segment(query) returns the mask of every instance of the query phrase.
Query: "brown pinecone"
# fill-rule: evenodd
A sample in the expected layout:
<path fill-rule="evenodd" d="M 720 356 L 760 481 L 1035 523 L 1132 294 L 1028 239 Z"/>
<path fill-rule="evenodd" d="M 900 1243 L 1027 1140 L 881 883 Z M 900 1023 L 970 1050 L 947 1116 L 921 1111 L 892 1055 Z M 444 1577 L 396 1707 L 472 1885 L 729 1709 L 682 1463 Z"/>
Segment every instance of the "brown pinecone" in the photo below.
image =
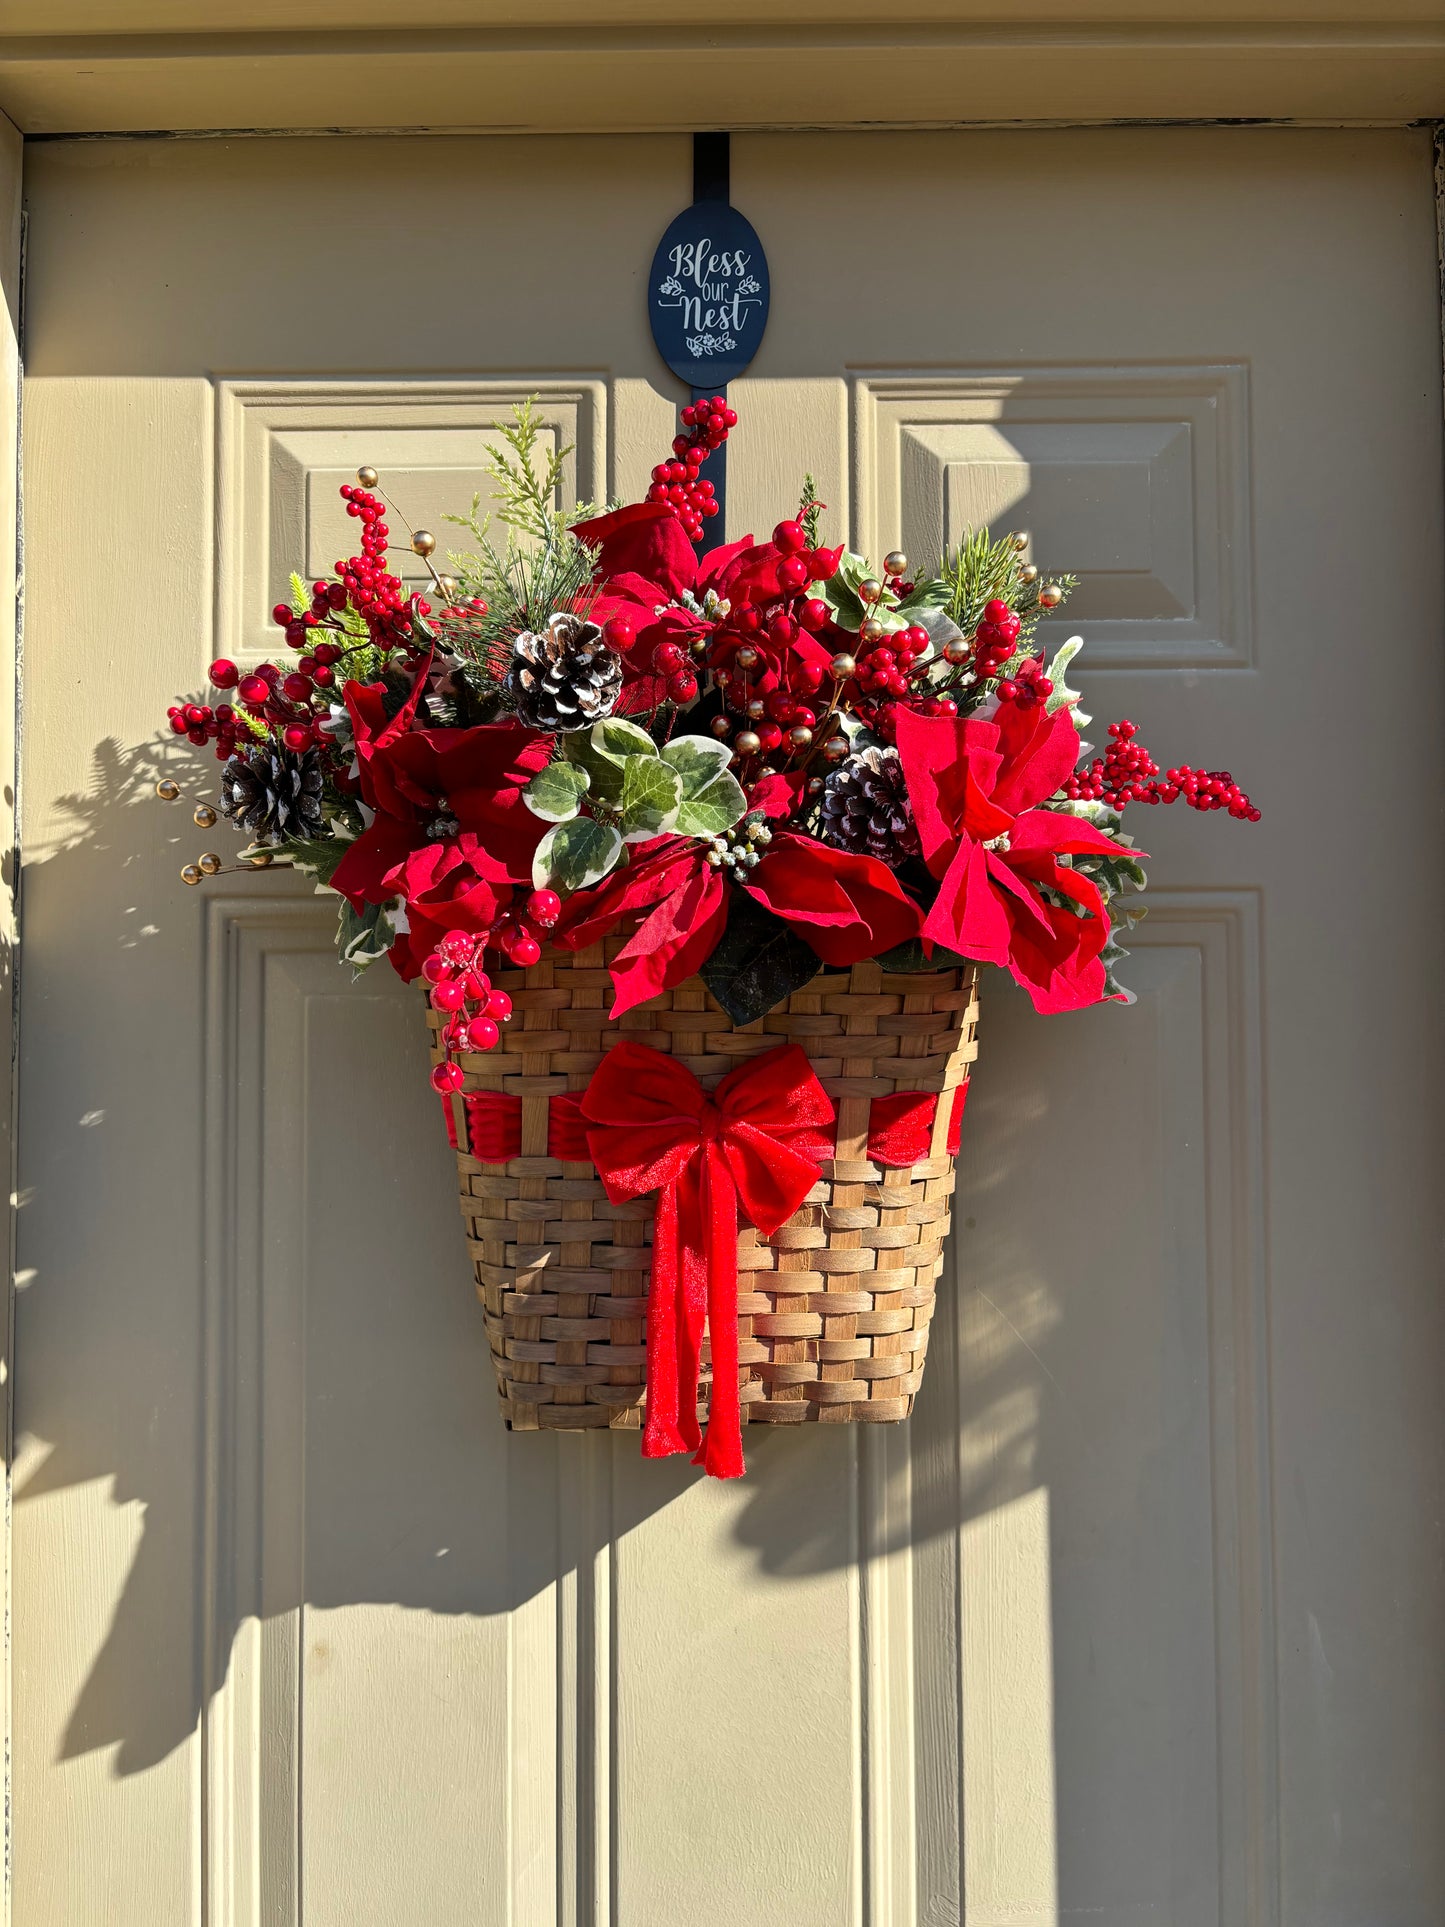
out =
<path fill-rule="evenodd" d="M 516 637 L 506 681 L 507 694 L 521 722 L 532 728 L 549 731 L 571 731 L 586 728 L 610 714 L 618 698 L 623 681 L 622 661 L 604 640 L 600 627 L 575 614 L 557 613 L 550 617 L 543 632 L 524 632 Z"/>
<path fill-rule="evenodd" d="M 895 868 L 920 852 L 920 842 L 908 798 L 900 759 L 896 748 L 872 745 L 851 756 L 828 775 L 821 799 L 821 840 L 853 854 L 869 854 Z"/>
<path fill-rule="evenodd" d="M 319 753 L 314 747 L 299 753 L 279 744 L 257 744 L 230 757 L 222 771 L 220 808 L 254 843 L 266 845 L 314 838 L 322 833 L 322 773 Z"/>

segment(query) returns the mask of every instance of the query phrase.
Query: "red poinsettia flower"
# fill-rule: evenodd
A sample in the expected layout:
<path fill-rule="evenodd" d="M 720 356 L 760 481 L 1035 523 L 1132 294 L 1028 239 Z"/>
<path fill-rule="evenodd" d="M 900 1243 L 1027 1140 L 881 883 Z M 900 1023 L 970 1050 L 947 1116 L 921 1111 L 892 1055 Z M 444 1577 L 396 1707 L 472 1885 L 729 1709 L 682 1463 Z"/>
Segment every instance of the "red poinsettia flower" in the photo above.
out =
<path fill-rule="evenodd" d="M 1003 704 L 992 721 L 929 717 L 896 707 L 896 739 L 927 866 L 940 883 L 937 898 L 923 925 L 924 937 L 974 959 L 1007 967 L 1041 1013 L 1077 1008 L 1100 1001 L 1105 993 L 1105 970 L 1099 959 L 1110 929 L 1101 893 L 1087 877 L 1058 860 L 1064 855 L 1117 852 L 1119 847 L 1091 824 L 1067 813 L 1036 807 L 1059 790 L 1075 767 L 1079 751 L 1078 733 L 1066 712 Z M 1078 910 L 1044 899 L 1044 885 Z"/>
<path fill-rule="evenodd" d="M 569 900 L 551 940 L 565 949 L 580 949 L 611 933 L 629 915 L 654 906 L 611 965 L 616 994 L 611 1016 L 615 1017 L 695 974 L 722 936 L 727 917 L 726 890 L 718 870 L 707 863 L 701 847 L 668 837 L 638 847 L 633 863 L 597 888 Z"/>
<path fill-rule="evenodd" d="M 666 677 L 658 674 L 653 657 L 660 643 L 675 642 L 687 657 L 691 641 L 707 632 L 708 624 L 678 603 L 683 594 L 697 592 L 699 571 L 696 553 L 672 513 L 663 505 L 645 501 L 577 525 L 573 531 L 596 550 L 599 590 L 588 611 L 600 625 L 619 615 L 632 624 L 633 642 L 621 651 L 625 681 L 618 707 L 620 714 L 655 708 L 666 694 Z"/>
<path fill-rule="evenodd" d="M 881 953 L 921 934 L 922 915 L 917 904 L 903 891 L 891 869 L 874 857 L 845 852 L 806 836 L 786 831 L 777 833 L 745 885 L 751 895 L 774 914 L 793 925 L 824 963 L 842 967 Z"/>
<path fill-rule="evenodd" d="M 654 672 L 653 652 L 661 642 L 676 641 L 685 649 L 710 626 L 684 608 L 671 607 L 687 594 L 697 601 L 713 591 L 737 610 L 747 607 L 761 609 L 787 598 L 776 573 L 785 553 L 772 543 L 756 544 L 750 535 L 710 551 L 699 560 L 673 512 L 665 505 L 645 501 L 577 525 L 573 531 L 596 550 L 600 592 L 590 612 L 597 622 L 621 613 L 632 621 L 636 638 L 623 657 L 628 683 L 645 682 L 645 689 L 629 688 L 620 708 L 651 707 L 666 691 Z M 737 646 L 754 646 L 761 658 L 749 676 L 754 692 L 765 696 L 781 687 L 805 696 L 820 687 L 837 646 L 800 631 L 792 645 L 775 645 L 764 632 L 727 631 L 718 633 L 714 666 L 726 671 Z M 836 573 L 842 548 L 814 550 L 807 558 L 815 580 L 826 580 Z"/>
<path fill-rule="evenodd" d="M 696 587 L 698 568 L 696 552 L 670 508 L 660 503 L 644 502 L 627 506 L 574 526 L 573 532 L 596 551 L 598 579 L 625 594 L 637 585 L 654 600 L 676 601 Z"/>
<path fill-rule="evenodd" d="M 418 731 L 409 728 L 415 699 L 397 717 L 386 719 L 380 687 L 352 685 L 344 692 L 356 739 L 362 799 L 376 813 L 371 824 L 350 846 L 333 876 L 333 886 L 355 904 L 386 902 L 399 893 L 410 902 L 436 887 L 438 847 L 455 846 L 474 878 L 495 887 L 528 881 L 533 853 L 547 826 L 525 806 L 521 791 L 549 758 L 550 738 L 515 724 Z"/>

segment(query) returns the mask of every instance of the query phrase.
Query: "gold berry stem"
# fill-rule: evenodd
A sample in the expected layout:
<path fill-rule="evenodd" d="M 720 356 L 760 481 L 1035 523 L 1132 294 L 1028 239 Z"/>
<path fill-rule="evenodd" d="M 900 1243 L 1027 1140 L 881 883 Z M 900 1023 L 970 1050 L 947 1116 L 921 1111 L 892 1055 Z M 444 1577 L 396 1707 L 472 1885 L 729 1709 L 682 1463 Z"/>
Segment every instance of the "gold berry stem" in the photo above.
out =
<path fill-rule="evenodd" d="M 357 470 L 357 479 L 363 486 L 375 491 L 391 513 L 399 519 L 408 532 L 412 551 L 424 561 L 437 591 L 448 605 L 456 599 L 447 585 L 450 580 L 440 574 L 431 559 L 435 544 L 435 537 L 427 530 L 418 530 L 411 525 L 406 515 L 387 493 L 380 488 L 376 470 L 368 465 Z"/>

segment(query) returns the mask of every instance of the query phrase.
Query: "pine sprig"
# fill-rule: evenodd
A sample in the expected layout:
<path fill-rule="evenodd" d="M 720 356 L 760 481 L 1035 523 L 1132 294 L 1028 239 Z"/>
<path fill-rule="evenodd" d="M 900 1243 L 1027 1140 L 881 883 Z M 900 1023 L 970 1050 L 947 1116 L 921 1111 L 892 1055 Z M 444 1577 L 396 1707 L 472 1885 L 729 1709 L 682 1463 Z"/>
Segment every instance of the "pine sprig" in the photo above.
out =
<path fill-rule="evenodd" d="M 968 532 L 956 550 L 946 556 L 939 570 L 947 590 L 946 613 L 966 636 L 972 635 L 983 617 L 986 604 L 996 598 L 1008 604 L 1020 618 L 1019 646 L 1014 657 L 1001 673 L 1009 673 L 1032 649 L 1034 633 L 1040 620 L 1060 609 L 1079 579 L 1071 574 L 1025 576 L 1027 565 L 1012 533 L 996 539 L 985 526 Z M 1041 604 L 1040 593 L 1046 587 L 1061 592 L 1051 608 Z"/>
<path fill-rule="evenodd" d="M 983 618 L 986 602 L 995 598 L 1006 602 L 1023 616 L 1015 599 L 1020 589 L 1021 556 L 1011 535 L 995 539 L 986 527 L 968 531 L 957 549 L 944 558 L 940 572 L 949 593 L 945 612 L 965 635 L 972 635 Z"/>

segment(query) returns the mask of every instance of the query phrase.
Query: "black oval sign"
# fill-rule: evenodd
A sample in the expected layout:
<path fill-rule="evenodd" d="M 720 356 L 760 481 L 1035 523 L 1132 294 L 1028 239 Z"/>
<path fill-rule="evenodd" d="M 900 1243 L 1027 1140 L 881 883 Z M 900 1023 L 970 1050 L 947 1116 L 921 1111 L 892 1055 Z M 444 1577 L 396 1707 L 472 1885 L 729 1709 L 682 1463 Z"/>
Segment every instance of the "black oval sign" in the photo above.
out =
<path fill-rule="evenodd" d="M 695 389 L 725 386 L 749 365 L 762 339 L 769 310 L 769 273 L 762 245 L 749 220 L 723 201 L 699 201 L 684 209 L 667 228 L 654 256 L 648 299 L 651 327 L 658 350 L 672 371 Z"/>

